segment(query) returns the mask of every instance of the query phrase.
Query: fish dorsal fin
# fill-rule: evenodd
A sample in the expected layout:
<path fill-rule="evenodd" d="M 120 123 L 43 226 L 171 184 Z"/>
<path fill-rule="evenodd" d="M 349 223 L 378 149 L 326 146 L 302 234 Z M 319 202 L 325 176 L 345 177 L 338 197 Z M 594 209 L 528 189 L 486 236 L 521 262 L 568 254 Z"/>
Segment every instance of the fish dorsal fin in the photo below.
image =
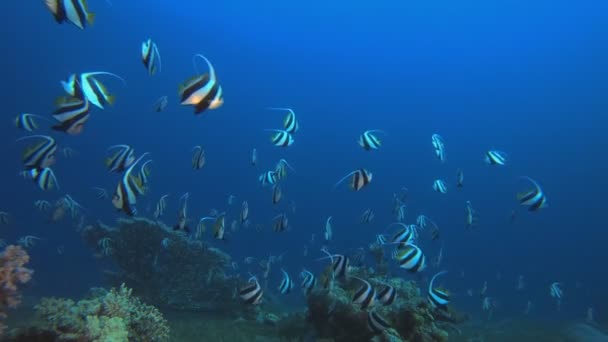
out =
<path fill-rule="evenodd" d="M 196 66 L 195 59 L 197 57 L 204 59 L 207 64 L 209 71 L 210 76 L 210 80 L 215 80 L 216 78 L 216 76 L 214 68 L 210 61 L 203 55 L 201 54 L 195 54 L 193 57 L 193 64 L 196 72 L 199 74 L 198 70 Z"/>

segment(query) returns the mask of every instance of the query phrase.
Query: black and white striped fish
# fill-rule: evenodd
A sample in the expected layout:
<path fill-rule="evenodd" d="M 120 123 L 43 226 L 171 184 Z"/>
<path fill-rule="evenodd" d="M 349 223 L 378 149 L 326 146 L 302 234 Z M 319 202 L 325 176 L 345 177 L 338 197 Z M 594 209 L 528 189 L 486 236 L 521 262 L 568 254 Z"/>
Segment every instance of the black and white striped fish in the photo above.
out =
<path fill-rule="evenodd" d="M 431 279 L 428 289 L 428 297 L 427 295 L 429 301 L 433 307 L 444 307 L 449 304 L 450 300 L 450 296 L 447 291 L 440 288 L 435 288 L 434 283 L 435 279 L 439 276 L 447 273 L 447 271 L 441 271 L 434 275 Z"/>
<path fill-rule="evenodd" d="M 360 222 L 364 224 L 368 224 L 371 223 L 374 218 L 375 215 L 372 209 L 369 208 L 365 210 L 361 216 L 360 221 Z"/>
<path fill-rule="evenodd" d="M 189 194 L 188 191 L 181 196 L 179 200 L 180 206 L 178 213 L 177 221 L 173 228 L 174 231 L 180 231 L 190 233 L 190 229 L 187 224 L 189 220 L 187 215 Z"/>
<path fill-rule="evenodd" d="M 371 331 L 375 334 L 380 334 L 386 330 L 391 328 L 391 325 L 381 316 L 373 310 L 368 311 L 367 320 L 367 325 L 370 331 Z"/>
<path fill-rule="evenodd" d="M 42 212 L 46 212 L 47 211 L 51 208 L 51 205 L 48 201 L 44 200 L 36 200 L 34 204 L 37 209 Z"/>
<path fill-rule="evenodd" d="M 148 164 L 153 162 L 151 161 L 153 160 L 149 160 L 147 161 L 141 165 L 138 175 L 139 180 L 142 185 L 142 186 L 146 187 L 147 186 L 149 182 L 149 178 L 151 174 L 151 171 L 149 167 L 148 169 Z"/>
<path fill-rule="evenodd" d="M 135 159 L 134 150 L 131 146 L 122 144 L 119 145 L 115 145 L 108 148 L 108 151 L 115 150 L 118 151 L 108 158 L 107 157 L 105 162 L 106 166 L 110 172 L 118 173 L 122 172 L 132 165 Z"/>
<path fill-rule="evenodd" d="M 38 169 L 44 169 L 50 167 L 55 163 L 56 159 L 55 155 L 57 150 L 57 143 L 52 137 L 44 135 L 30 135 L 32 136 L 27 136 L 17 139 L 17 141 L 22 141 L 28 139 L 42 139 L 43 141 L 37 144 L 28 146 L 23 152 L 22 159 L 25 170 Z"/>
<path fill-rule="evenodd" d="M 426 268 L 426 262 L 425 257 L 422 251 L 418 246 L 411 244 L 407 244 L 405 245 L 400 245 L 394 254 L 394 258 L 399 262 L 400 268 L 403 268 L 413 273 L 420 272 Z"/>
<path fill-rule="evenodd" d="M 402 203 L 396 211 L 395 215 L 398 222 L 402 222 L 405 221 L 405 214 L 407 207 L 407 205 L 403 204 Z"/>
<path fill-rule="evenodd" d="M 153 108 L 155 112 L 161 112 L 165 110 L 168 105 L 168 96 L 160 96 L 154 103 Z"/>
<path fill-rule="evenodd" d="M 397 297 L 397 293 L 396 288 L 388 284 L 380 282 L 384 285 L 384 287 L 377 295 L 377 300 L 381 302 L 384 306 L 388 306 L 392 304 L 396 299 Z"/>
<path fill-rule="evenodd" d="M 280 159 L 277 163 L 274 170 L 276 174 L 277 178 L 277 180 L 281 180 L 285 178 L 287 174 L 287 169 L 289 169 L 295 173 L 295 169 L 284 159 Z"/>
<path fill-rule="evenodd" d="M 273 107 L 269 108 L 266 108 L 270 110 L 275 110 L 286 111 L 288 112 L 286 118 L 285 116 L 284 125 L 284 130 L 289 133 L 293 134 L 297 132 L 299 128 L 299 124 L 296 118 L 295 112 L 290 108 L 282 108 Z"/>
<path fill-rule="evenodd" d="M 242 300 L 247 304 L 256 305 L 262 303 L 263 291 L 257 279 L 257 277 L 253 276 L 248 280 L 248 284 L 240 288 L 239 295 Z"/>
<path fill-rule="evenodd" d="M 447 187 L 444 181 L 440 179 L 438 179 L 434 181 L 433 185 L 433 189 L 437 192 L 441 193 L 442 194 L 446 194 L 448 190 L 447 191 Z"/>
<path fill-rule="evenodd" d="M 286 272 L 282 269 L 281 270 L 283 274 L 283 278 L 278 288 L 280 294 L 285 295 L 287 294 L 293 289 L 294 285 L 293 281 Z"/>
<path fill-rule="evenodd" d="M 465 214 L 466 212 L 465 219 L 465 226 L 468 230 L 469 229 L 473 227 L 477 219 L 476 220 L 475 212 L 470 201 L 466 201 L 466 207 Z"/>
<path fill-rule="evenodd" d="M 464 173 L 462 169 L 458 169 L 457 172 L 457 188 L 462 188 L 464 185 Z"/>
<path fill-rule="evenodd" d="M 76 74 L 72 74 L 69 76 L 67 81 L 61 81 L 61 84 L 64 89 L 70 96 L 78 98 L 82 100 L 86 100 L 100 109 L 104 109 L 105 104 L 113 105 L 116 99 L 115 96 L 110 94 L 104 84 L 99 81 L 95 76 L 103 76 L 101 75 L 111 76 L 121 81 L 126 86 L 126 82 L 122 77 L 110 72 L 98 71 Z"/>
<path fill-rule="evenodd" d="M 295 141 L 293 135 L 285 130 L 269 129 L 267 131 L 275 132 L 271 136 L 270 140 L 273 145 L 279 147 L 288 147 L 292 145 Z"/>
<path fill-rule="evenodd" d="M 213 237 L 219 240 L 226 240 L 225 231 L 225 212 L 218 214 L 215 219 L 213 230 Z"/>
<path fill-rule="evenodd" d="M 273 224 L 273 230 L 276 232 L 282 232 L 284 231 L 289 227 L 287 215 L 284 213 L 278 215 L 273 218 L 274 223 Z"/>
<path fill-rule="evenodd" d="M 315 276 L 310 272 L 305 269 L 301 272 L 301 275 L 300 275 L 303 279 L 302 284 L 301 282 L 301 287 L 305 295 L 307 295 L 313 290 L 317 283 L 317 280 Z"/>
<path fill-rule="evenodd" d="M 273 187 L 272 198 L 272 202 L 273 204 L 277 204 L 281 201 L 282 195 L 282 190 L 279 184 L 275 184 Z"/>
<path fill-rule="evenodd" d="M 258 157 L 257 149 L 255 148 L 252 149 L 251 158 L 251 164 L 252 166 L 256 166 L 257 165 Z"/>
<path fill-rule="evenodd" d="M 141 53 L 142 61 L 144 65 L 148 71 L 149 75 L 154 75 L 157 71 L 161 71 L 162 67 L 161 59 L 160 54 L 158 50 L 157 44 L 150 39 L 148 39 L 142 43 L 141 49 Z"/>
<path fill-rule="evenodd" d="M 208 109 L 217 109 L 224 103 L 222 87 L 218 83 L 214 67 L 213 66 L 206 57 L 200 54 L 196 54 L 193 58 L 193 60 L 198 57 L 203 59 L 207 64 L 209 72 L 201 75 L 195 75 L 179 85 L 178 93 L 179 93 L 181 105 L 188 105 L 194 107 L 194 113 L 199 114 Z"/>
<path fill-rule="evenodd" d="M 331 241 L 333 238 L 333 229 L 331 224 L 332 216 L 329 216 L 326 220 L 326 222 L 324 230 L 324 237 L 325 241 Z"/>
<path fill-rule="evenodd" d="M 15 126 L 20 129 L 22 129 L 26 131 L 31 132 L 38 129 L 39 128 L 38 124 L 35 119 L 36 118 L 44 120 L 48 120 L 45 118 L 34 114 L 24 113 L 17 116 L 16 115 L 15 122 Z"/>
<path fill-rule="evenodd" d="M 69 22 L 81 29 L 83 29 L 88 25 L 92 25 L 95 18 L 95 14 L 89 11 L 86 0 L 45 0 L 46 5 L 53 15 L 57 23 Z"/>
<path fill-rule="evenodd" d="M 247 221 L 249 216 L 249 208 L 248 203 L 247 201 L 243 201 L 241 208 L 240 218 L 240 222 L 243 223 Z"/>
<path fill-rule="evenodd" d="M 486 152 L 485 158 L 485 162 L 490 165 L 497 165 L 502 166 L 506 165 L 507 161 L 507 154 L 504 152 L 495 150 L 491 150 Z"/>
<path fill-rule="evenodd" d="M 326 253 L 327 257 L 320 258 L 319 260 L 330 259 L 332 264 L 332 272 L 335 277 L 340 278 L 345 277 L 348 270 L 350 261 L 348 257 L 344 255 L 338 254 L 331 255 L 326 249 L 322 249 L 322 252 Z"/>
<path fill-rule="evenodd" d="M 391 238 L 390 241 L 393 244 L 407 244 L 415 241 L 417 235 L 416 230 L 416 225 L 407 225 L 401 222 L 395 222 L 388 226 L 390 227 L 398 224 L 399 228 Z"/>
<path fill-rule="evenodd" d="M 133 162 L 125 172 L 121 180 L 118 184 L 116 190 L 112 199 L 112 202 L 115 208 L 123 211 L 129 216 L 133 216 L 137 214 L 137 209 L 135 206 L 137 202 L 137 194 L 133 188 L 133 185 L 131 181 L 131 174 L 134 168 L 148 153 L 144 153 L 134 162 Z"/>
<path fill-rule="evenodd" d="M 518 194 L 517 197 L 521 205 L 527 206 L 529 211 L 535 211 L 539 210 L 548 206 L 547 199 L 541 187 L 536 181 L 531 178 L 526 176 L 521 178 L 526 179 L 532 183 L 534 187 L 530 190 Z"/>
<path fill-rule="evenodd" d="M 380 130 L 368 130 L 361 134 L 359 138 L 358 142 L 361 147 L 367 151 L 379 149 L 381 145 L 381 141 L 380 140 L 374 133 L 383 132 Z"/>
<path fill-rule="evenodd" d="M 445 147 L 443 139 L 439 134 L 433 134 L 432 137 L 432 143 L 437 157 L 441 162 L 445 162 L 446 157 L 445 154 Z"/>
<path fill-rule="evenodd" d="M 192 167 L 195 170 L 200 170 L 205 164 L 206 159 L 205 156 L 205 150 L 202 146 L 196 146 L 193 148 Z"/>
<path fill-rule="evenodd" d="M 79 135 L 84 129 L 84 124 L 90 119 L 90 109 L 89 102 L 86 98 L 68 97 L 59 97 L 56 102 L 57 109 L 53 112 L 53 116 L 59 123 L 51 127 L 53 130 L 65 132 L 70 135 Z"/>
<path fill-rule="evenodd" d="M 50 168 L 44 168 L 40 169 L 30 169 L 30 176 L 41 190 L 46 191 L 56 187 L 56 188 L 60 188 L 59 187 L 57 180 L 53 172 Z"/>
<path fill-rule="evenodd" d="M 370 307 L 373 307 L 376 299 L 376 291 L 369 282 L 363 279 L 358 277 L 352 276 L 352 278 L 356 279 L 364 283 L 363 284 L 362 287 L 357 290 L 354 294 L 352 300 L 353 304 L 359 304 L 363 310 L 365 310 Z"/>
<path fill-rule="evenodd" d="M 278 179 L 277 175 L 275 171 L 267 171 L 265 172 L 259 176 L 259 181 L 263 186 L 268 185 L 274 185 L 277 183 Z"/>
<path fill-rule="evenodd" d="M 154 213 L 154 217 L 157 219 L 161 217 L 164 213 L 166 209 L 166 198 L 170 195 L 166 194 L 162 196 L 161 197 L 157 203 L 156 206 Z"/>
<path fill-rule="evenodd" d="M 372 173 L 365 169 L 361 168 L 351 172 L 345 176 L 334 185 L 334 189 L 338 187 L 342 183 L 350 177 L 351 178 L 350 182 L 350 186 L 352 190 L 357 191 L 361 190 L 362 188 L 366 186 L 372 181 L 373 177 Z"/>

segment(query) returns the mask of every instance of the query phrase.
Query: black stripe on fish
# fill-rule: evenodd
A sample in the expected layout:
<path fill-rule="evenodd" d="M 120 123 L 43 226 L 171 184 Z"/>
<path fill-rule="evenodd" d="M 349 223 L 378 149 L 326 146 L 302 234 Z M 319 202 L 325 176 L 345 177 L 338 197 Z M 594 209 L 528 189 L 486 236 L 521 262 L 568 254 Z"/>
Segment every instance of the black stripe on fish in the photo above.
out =
<path fill-rule="evenodd" d="M 253 278 L 249 280 L 249 284 L 244 286 L 240 289 L 239 294 L 240 298 L 247 304 L 259 304 L 262 298 L 263 292 L 257 280 L 258 279 Z"/>
<path fill-rule="evenodd" d="M 349 258 L 343 255 L 336 255 L 335 258 L 336 258 L 333 264 L 333 272 L 335 276 L 339 278 L 344 277 L 345 277 L 347 270 L 350 261 Z"/>
<path fill-rule="evenodd" d="M 362 309 L 366 309 L 374 304 L 375 299 L 376 295 L 376 292 L 368 281 L 355 277 L 354 278 L 364 283 L 364 284 L 354 295 L 352 299 L 352 303 L 360 304 Z"/>
<path fill-rule="evenodd" d="M 216 98 L 222 91 L 221 86 L 217 83 L 215 83 L 207 95 L 199 102 L 195 106 L 195 114 L 199 114 L 208 109 L 214 100 L 218 100 Z"/>
<path fill-rule="evenodd" d="M 386 306 L 391 305 L 395 300 L 397 296 L 397 295 L 396 291 L 394 287 L 386 284 L 382 291 L 379 292 L 376 298 Z"/>
<path fill-rule="evenodd" d="M 382 317 L 374 311 L 369 311 L 368 313 L 367 320 L 367 324 L 369 329 L 375 334 L 379 334 L 388 329 L 391 328 L 390 324 Z"/>

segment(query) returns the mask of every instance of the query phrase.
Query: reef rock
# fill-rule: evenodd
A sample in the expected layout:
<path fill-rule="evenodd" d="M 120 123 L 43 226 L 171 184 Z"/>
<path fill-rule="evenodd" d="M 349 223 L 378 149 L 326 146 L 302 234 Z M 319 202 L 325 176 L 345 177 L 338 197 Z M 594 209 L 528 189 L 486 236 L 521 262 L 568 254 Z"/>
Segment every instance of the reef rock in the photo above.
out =
<path fill-rule="evenodd" d="M 234 298 L 234 291 L 240 284 L 239 279 L 226 273 L 230 269 L 231 257 L 217 248 L 212 248 L 199 240 L 194 240 L 182 232 L 177 232 L 161 223 L 142 218 L 119 219 L 117 229 L 100 223 L 86 227 L 82 232 L 83 237 L 90 247 L 94 249 L 99 256 L 111 259 L 120 270 L 116 272 L 106 272 L 113 284 L 125 283 L 134 289 L 137 295 L 156 305 L 170 307 L 174 309 L 221 312 L 234 312 L 234 306 L 241 306 L 239 301 Z"/>

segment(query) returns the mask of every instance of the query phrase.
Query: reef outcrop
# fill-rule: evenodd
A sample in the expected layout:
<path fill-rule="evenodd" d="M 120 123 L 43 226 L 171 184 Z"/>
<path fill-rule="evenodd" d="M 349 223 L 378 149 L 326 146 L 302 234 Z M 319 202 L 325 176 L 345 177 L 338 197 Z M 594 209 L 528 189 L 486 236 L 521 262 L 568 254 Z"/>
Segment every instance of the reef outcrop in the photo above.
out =
<path fill-rule="evenodd" d="M 193 239 L 159 222 L 142 218 L 118 219 L 118 227 L 112 227 L 99 223 L 86 227 L 82 232 L 83 238 L 98 256 L 111 259 L 118 268 L 118 272 L 105 272 L 114 286 L 124 283 L 135 290 L 136 294 L 149 302 L 159 306 L 182 310 L 207 311 L 232 313 L 241 304 L 235 297 L 235 290 L 242 283 L 236 276 L 227 274 L 231 267 L 231 256 L 199 240 Z"/>
<path fill-rule="evenodd" d="M 363 269 L 351 268 L 350 276 L 342 280 L 336 280 L 327 288 L 318 287 L 311 292 L 307 298 L 308 307 L 307 320 L 314 328 L 317 337 L 335 341 L 448 341 L 448 331 L 463 319 L 449 308 L 434 308 L 420 292 L 415 282 L 396 278 L 379 278 Z M 386 306 L 377 301 L 372 307 L 362 309 L 360 305 L 353 303 L 353 295 L 361 286 L 361 281 L 354 279 L 353 275 L 359 278 L 366 279 L 372 284 L 388 284 L 395 288 L 397 296 L 393 303 Z M 385 320 L 389 327 L 380 332 L 374 333 L 369 325 L 369 315 L 372 311 Z"/>

